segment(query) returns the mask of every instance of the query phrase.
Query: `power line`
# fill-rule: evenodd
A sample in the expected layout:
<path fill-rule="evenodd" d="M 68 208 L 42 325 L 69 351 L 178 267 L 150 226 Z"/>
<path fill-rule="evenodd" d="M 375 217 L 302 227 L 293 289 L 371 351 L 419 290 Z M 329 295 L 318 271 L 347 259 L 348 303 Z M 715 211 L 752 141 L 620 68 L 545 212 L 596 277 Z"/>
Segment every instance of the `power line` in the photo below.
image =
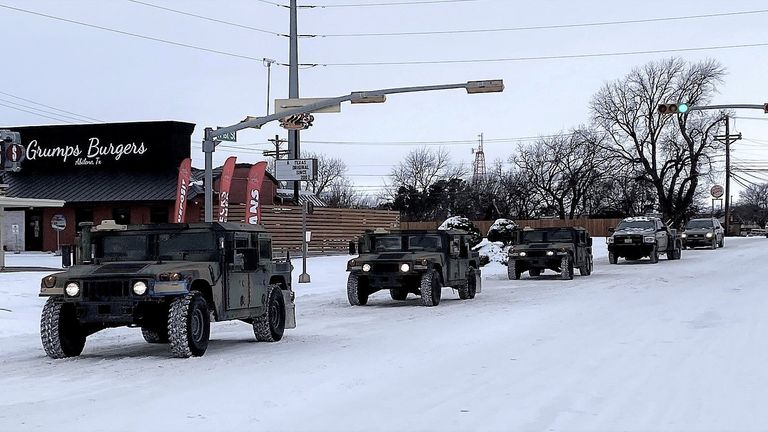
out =
<path fill-rule="evenodd" d="M 427 0 L 425 1 L 398 1 L 390 2 L 368 3 L 358 4 L 346 3 L 321 5 L 303 6 L 310 8 L 337 8 L 360 7 L 369 7 L 392 6 L 402 6 L 427 5 L 457 3 L 465 3 L 483 1 L 485 0 Z"/>
<path fill-rule="evenodd" d="M 605 57 L 611 57 L 652 54 L 684 52 L 707 51 L 729 49 L 763 47 L 768 46 L 768 43 L 755 43 L 751 44 L 742 44 L 700 47 L 667 49 L 655 50 L 645 50 L 603 53 L 561 55 L 545 56 L 518 57 L 479 59 L 451 60 L 426 60 L 404 61 L 362 62 L 334 63 L 315 63 L 319 66 L 332 67 L 367 66 L 389 66 L 398 65 L 402 66 L 436 64 L 484 63 L 490 63 L 551 60 Z"/>
<path fill-rule="evenodd" d="M 5 104 L 1 102 L 0 101 L 0 106 L 2 106 L 13 109 L 19 111 L 27 113 L 54 120 L 59 122 L 66 123 L 72 123 L 69 121 L 65 120 L 51 116 L 28 110 L 10 105 Z"/>
<path fill-rule="evenodd" d="M 282 36 L 287 37 L 288 35 L 281 33 L 245 25 L 229 21 L 222 20 L 192 13 L 176 9 L 169 8 L 162 6 L 137 0 L 127 0 L 127 1 L 138 4 L 170 12 L 192 17 L 221 24 L 239 28 L 277 36 Z"/>
<path fill-rule="evenodd" d="M 58 108 L 38 102 L 28 99 L 9 93 L 0 90 L 0 94 L 4 95 L 27 102 L 38 105 L 64 113 L 79 117 L 84 119 L 93 121 L 98 122 L 104 122 L 101 120 L 76 113 Z M 77 121 L 82 121 L 81 119 Z"/>
<path fill-rule="evenodd" d="M 265 0 L 255 0 L 262 3 L 276 6 L 286 8 L 290 7 L 287 5 L 271 1 Z"/>
<path fill-rule="evenodd" d="M 69 23 L 114 33 L 133 37 L 171 45 L 181 47 L 238 58 L 255 61 L 262 62 L 264 58 L 260 58 L 244 55 L 223 51 L 193 45 L 139 34 L 110 28 L 69 19 L 33 11 L 2 4 L 0 4 L 0 8 L 3 8 L 15 11 Z"/>
<path fill-rule="evenodd" d="M 0 102 L 2 102 L 16 106 L 33 110 L 39 112 L 52 115 L 63 118 L 69 119 L 78 122 L 83 122 L 83 120 L 79 118 L 72 116 L 42 109 L 36 107 L 23 104 L 6 99 L 0 98 Z"/>
<path fill-rule="evenodd" d="M 523 31 L 561 29 L 591 27 L 632 24 L 689 20 L 733 16 L 768 13 L 768 9 L 755 10 L 719 13 L 653 18 L 610 21 L 602 21 L 582 23 L 530 26 L 496 28 L 434 31 L 416 31 L 396 32 L 319 34 L 318 37 L 336 37 L 403 36 L 440 35 L 510 32 Z"/>

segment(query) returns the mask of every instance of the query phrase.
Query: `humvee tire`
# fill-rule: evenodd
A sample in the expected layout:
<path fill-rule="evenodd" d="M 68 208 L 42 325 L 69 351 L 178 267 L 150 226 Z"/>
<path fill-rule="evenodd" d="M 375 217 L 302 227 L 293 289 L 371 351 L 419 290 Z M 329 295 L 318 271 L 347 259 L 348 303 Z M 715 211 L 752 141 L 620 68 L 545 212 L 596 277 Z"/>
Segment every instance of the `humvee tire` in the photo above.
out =
<path fill-rule="evenodd" d="M 196 356 L 202 356 L 205 352 L 209 343 L 210 331 L 210 314 L 205 300 L 200 292 L 194 290 L 188 294 L 174 299 L 171 304 L 168 321 L 168 330 L 171 352 L 174 357 L 185 358 Z"/>
<path fill-rule="evenodd" d="M 516 265 L 515 260 L 510 259 L 508 262 L 508 279 L 511 280 L 519 280 L 520 278 L 520 272 L 516 270 Z"/>
<path fill-rule="evenodd" d="M 388 291 L 390 291 L 390 296 L 393 300 L 402 301 L 406 300 L 408 293 L 409 292 L 405 289 L 401 288 L 392 288 Z"/>
<path fill-rule="evenodd" d="M 150 327 L 142 327 L 142 335 L 145 341 L 152 344 L 158 344 L 169 343 L 168 329 L 163 327 L 154 328 Z"/>
<path fill-rule="evenodd" d="M 266 304 L 267 312 L 259 317 L 253 319 L 252 323 L 254 334 L 257 340 L 261 342 L 275 342 L 281 340 L 285 330 L 286 318 L 284 298 L 279 285 L 272 284 L 268 286 Z"/>
<path fill-rule="evenodd" d="M 476 271 L 474 269 L 470 269 L 467 275 L 467 280 L 466 284 L 459 287 L 458 290 L 459 296 L 461 300 L 471 299 L 475 298 L 477 287 Z"/>
<path fill-rule="evenodd" d="M 612 264 L 617 264 L 618 262 L 618 258 L 615 254 L 614 252 L 609 252 L 609 263 Z"/>
<path fill-rule="evenodd" d="M 650 256 L 651 263 L 658 263 L 659 258 L 658 251 L 658 250 L 654 248 L 651 253 Z"/>
<path fill-rule="evenodd" d="M 591 275 L 593 268 L 593 260 L 590 256 L 590 258 L 588 261 L 585 266 L 580 267 L 579 270 L 581 276 L 587 276 Z"/>
<path fill-rule="evenodd" d="M 366 305 L 369 297 L 364 287 L 360 287 L 358 276 L 351 273 L 348 275 L 347 288 L 348 300 L 351 306 L 359 306 Z"/>
<path fill-rule="evenodd" d="M 561 264 L 560 265 L 561 271 L 560 275 L 562 280 L 572 280 L 574 271 L 572 262 L 569 256 L 565 255 L 561 260 Z"/>
<path fill-rule="evenodd" d="M 422 305 L 430 307 L 433 306 L 437 306 L 440 302 L 442 289 L 439 275 L 433 270 L 429 270 L 423 274 L 421 278 L 420 289 Z"/>
<path fill-rule="evenodd" d="M 75 305 L 71 303 L 56 303 L 54 297 L 49 297 L 44 306 L 41 317 L 41 339 L 44 350 L 49 357 L 56 359 L 78 356 L 81 354 L 85 344 L 86 337 L 76 315 Z"/>

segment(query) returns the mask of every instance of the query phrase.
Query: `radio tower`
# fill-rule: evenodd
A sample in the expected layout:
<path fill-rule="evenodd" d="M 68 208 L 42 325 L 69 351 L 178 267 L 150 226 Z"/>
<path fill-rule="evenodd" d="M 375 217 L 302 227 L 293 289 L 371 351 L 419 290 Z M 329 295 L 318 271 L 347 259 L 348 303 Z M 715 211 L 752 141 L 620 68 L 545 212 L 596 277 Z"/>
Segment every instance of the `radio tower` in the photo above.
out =
<path fill-rule="evenodd" d="M 482 132 L 479 136 L 479 146 L 477 150 L 471 149 L 475 156 L 475 159 L 473 165 L 473 177 L 472 181 L 476 184 L 481 182 L 485 180 L 486 176 L 486 166 L 485 157 L 483 149 L 483 135 Z"/>

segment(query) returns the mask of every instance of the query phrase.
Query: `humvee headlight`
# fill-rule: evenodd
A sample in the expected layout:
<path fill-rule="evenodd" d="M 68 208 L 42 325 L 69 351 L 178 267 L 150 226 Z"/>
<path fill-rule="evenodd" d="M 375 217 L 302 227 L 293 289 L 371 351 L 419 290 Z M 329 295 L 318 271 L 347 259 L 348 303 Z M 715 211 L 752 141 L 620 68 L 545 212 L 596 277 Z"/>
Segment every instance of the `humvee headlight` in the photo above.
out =
<path fill-rule="evenodd" d="M 53 288 L 55 285 L 56 281 L 56 277 L 54 276 L 48 276 L 43 279 L 43 286 L 46 288 Z"/>
<path fill-rule="evenodd" d="M 712 238 L 714 234 L 711 232 L 707 232 L 706 235 L 707 238 Z"/>
<path fill-rule="evenodd" d="M 527 256 L 527 253 L 525 251 L 521 251 L 519 254 L 519 256 L 523 256 L 521 257 Z"/>
<path fill-rule="evenodd" d="M 656 241 L 655 237 L 651 236 L 646 236 L 648 237 L 644 237 L 644 242 L 647 243 L 654 243 Z"/>
<path fill-rule="evenodd" d="M 147 291 L 147 286 L 145 282 L 142 281 L 138 281 L 134 283 L 132 288 L 133 292 L 137 295 L 144 295 Z"/>
<path fill-rule="evenodd" d="M 74 297 L 78 295 L 80 291 L 80 288 L 78 284 L 74 282 L 71 282 L 66 285 L 65 290 L 66 294 L 71 297 Z"/>
<path fill-rule="evenodd" d="M 403 263 L 400 267 L 401 272 L 409 272 L 411 267 L 410 266 L 408 263 Z"/>
<path fill-rule="evenodd" d="M 356 260 L 351 260 L 350 262 L 349 260 L 349 264 L 348 262 L 349 267 L 355 267 L 357 264 Z"/>
<path fill-rule="evenodd" d="M 421 264 L 421 265 L 426 266 L 429 264 L 429 260 L 427 259 L 422 259 Z"/>
<path fill-rule="evenodd" d="M 686 233 L 682 233 L 681 236 L 681 238 L 687 238 L 687 234 Z"/>
<path fill-rule="evenodd" d="M 371 269 L 371 265 L 367 263 L 365 264 L 363 264 L 362 267 L 363 272 L 369 272 Z"/>
<path fill-rule="evenodd" d="M 548 256 L 552 256 L 556 253 L 555 252 L 550 250 L 551 251 L 547 251 L 546 254 Z"/>

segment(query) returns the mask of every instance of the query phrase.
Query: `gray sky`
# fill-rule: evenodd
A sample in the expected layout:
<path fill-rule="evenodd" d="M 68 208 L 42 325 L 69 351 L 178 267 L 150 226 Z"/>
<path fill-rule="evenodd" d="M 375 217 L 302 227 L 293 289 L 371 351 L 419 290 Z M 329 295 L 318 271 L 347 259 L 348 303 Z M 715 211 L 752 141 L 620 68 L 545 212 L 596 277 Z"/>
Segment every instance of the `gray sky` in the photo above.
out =
<path fill-rule="evenodd" d="M 327 35 L 300 40 L 300 63 L 325 64 L 300 70 L 301 97 L 336 96 L 359 90 L 501 78 L 506 82 L 504 94 L 467 95 L 463 90 L 390 96 L 385 104 L 342 106 L 342 114 L 316 114 L 314 127 L 302 133 L 303 149 L 342 158 L 348 165 L 351 178 L 361 191 L 381 185 L 388 171 L 416 144 L 396 145 L 391 142 L 438 141 L 465 141 L 447 144 L 455 161 L 471 163 L 473 142 L 484 132 L 488 165 L 496 158 L 507 159 L 518 144 L 512 138 L 552 134 L 589 121 L 589 100 L 604 82 L 624 76 L 630 69 L 651 60 L 676 55 L 692 61 L 714 57 L 727 67 L 728 75 L 714 103 L 767 103 L 768 46 L 633 55 L 484 62 L 480 59 L 506 59 L 665 50 L 768 43 L 767 12 L 680 20 L 493 32 L 398 36 L 338 36 L 350 34 L 539 27 L 768 10 L 766 1 L 596 1 L 542 0 L 534 3 L 505 0 L 459 0 L 426 4 L 302 9 L 299 13 L 299 34 Z M 0 91 L 102 121 L 178 120 L 196 123 L 192 156 L 195 166 L 203 166 L 199 142 L 203 127 L 234 124 L 246 115 L 264 115 L 266 108 L 266 69 L 260 59 L 265 57 L 288 62 L 288 39 L 271 33 L 288 33 L 288 10 L 263 1 L 141 0 L 147 3 L 268 31 L 264 32 L 208 21 L 124 0 L 0 0 L 0 4 L 153 38 L 251 57 L 247 59 L 207 52 L 88 27 L 0 7 L 0 39 L 4 58 Z M 762 111 L 738 111 L 738 118 L 734 126 L 746 139 L 733 146 L 736 160 L 768 160 L 768 117 Z M 0 93 L 0 125 L 28 125 L 76 122 L 51 109 Z M 260 150 L 268 148 L 267 139 L 286 132 L 275 123 L 256 131 L 240 132 L 236 147 L 218 147 L 215 160 L 218 164 L 234 153 L 242 163 L 262 160 Z M 272 97 L 287 97 L 287 67 L 272 67 Z M 339 63 L 430 61 L 435 60 L 476 60 L 463 63 L 407 65 L 344 66 Z M 299 5 L 330 5 L 403 2 L 407 0 L 302 0 Z M 326 144 L 311 141 L 364 142 L 352 145 Z M 64 122 L 40 117 L 52 113 Z"/>

